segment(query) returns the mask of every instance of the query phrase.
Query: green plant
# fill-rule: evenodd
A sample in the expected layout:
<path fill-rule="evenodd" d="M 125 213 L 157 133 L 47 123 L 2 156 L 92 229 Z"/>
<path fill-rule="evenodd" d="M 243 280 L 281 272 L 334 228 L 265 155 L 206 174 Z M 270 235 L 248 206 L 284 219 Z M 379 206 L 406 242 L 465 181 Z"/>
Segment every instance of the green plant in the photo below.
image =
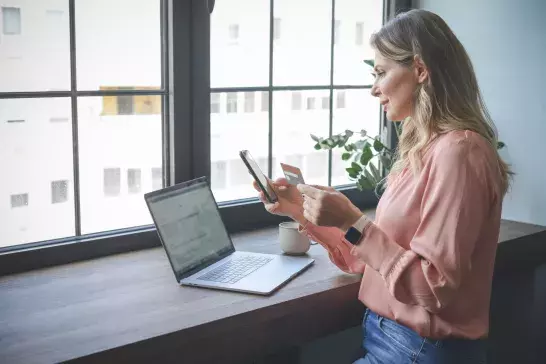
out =
<path fill-rule="evenodd" d="M 395 151 L 390 148 L 382 142 L 380 136 L 370 137 L 366 130 L 362 129 L 359 133 L 349 130 L 339 134 L 326 138 L 311 135 L 311 137 L 316 143 L 314 147 L 317 150 L 332 150 L 338 148 L 343 148 L 342 160 L 350 164 L 346 169 L 350 179 L 355 181 L 356 185 L 359 190 L 373 190 L 379 196 L 382 192 L 385 186 L 384 181 L 390 170 L 395 160 Z M 497 149 L 501 149 L 505 147 L 505 143 L 499 141 L 497 145 Z M 400 128 L 399 124 L 394 124 L 397 135 L 400 136 Z"/>

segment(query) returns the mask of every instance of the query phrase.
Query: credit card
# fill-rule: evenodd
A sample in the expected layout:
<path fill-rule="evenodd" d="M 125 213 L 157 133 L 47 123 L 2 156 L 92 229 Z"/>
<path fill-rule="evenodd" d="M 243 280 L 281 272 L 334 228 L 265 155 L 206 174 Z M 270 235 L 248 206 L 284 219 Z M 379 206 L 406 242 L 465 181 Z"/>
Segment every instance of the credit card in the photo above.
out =
<path fill-rule="evenodd" d="M 305 184 L 303 176 L 301 170 L 297 167 L 282 163 L 280 163 L 281 167 L 286 178 L 289 184 L 295 185 L 300 184 Z"/>

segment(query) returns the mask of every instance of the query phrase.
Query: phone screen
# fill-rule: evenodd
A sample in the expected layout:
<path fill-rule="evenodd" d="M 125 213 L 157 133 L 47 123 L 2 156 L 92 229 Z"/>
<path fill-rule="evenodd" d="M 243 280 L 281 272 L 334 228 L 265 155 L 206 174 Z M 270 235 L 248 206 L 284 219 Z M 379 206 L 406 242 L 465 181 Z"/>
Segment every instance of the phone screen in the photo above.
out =
<path fill-rule="evenodd" d="M 245 150 L 240 152 L 241 157 L 246 164 L 251 173 L 256 181 L 260 186 L 260 187 L 265 194 L 267 199 L 271 202 L 277 201 L 277 197 L 275 193 L 268 183 L 268 180 L 259 167 L 248 151 Z"/>

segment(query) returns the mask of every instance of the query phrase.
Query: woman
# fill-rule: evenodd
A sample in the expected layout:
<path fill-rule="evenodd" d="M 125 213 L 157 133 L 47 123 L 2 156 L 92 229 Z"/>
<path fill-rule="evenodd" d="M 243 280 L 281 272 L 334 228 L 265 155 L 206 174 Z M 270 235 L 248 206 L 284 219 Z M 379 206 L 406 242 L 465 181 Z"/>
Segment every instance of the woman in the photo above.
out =
<path fill-rule="evenodd" d="M 371 37 L 371 44 L 375 52 L 375 81 L 370 93 L 378 98 L 390 120 L 403 121 L 403 128 L 398 147 L 398 158 L 387 179 L 387 188 L 379 202 L 373 222 L 345 197 L 331 188 L 305 185 L 291 186 L 283 178 L 272 183 L 279 196 L 279 203 L 269 204 L 260 196 L 271 213 L 290 216 L 301 224 L 300 230 L 328 250 L 331 260 L 345 272 L 363 274 L 359 297 L 367 308 L 363 323 L 365 356 L 356 363 L 485 363 L 490 295 L 495 255 L 500 225 L 502 200 L 508 188 L 510 171 L 497 153 L 495 132 L 481 95 L 471 62 L 463 46 L 440 17 L 424 10 L 413 10 L 397 16 Z"/>

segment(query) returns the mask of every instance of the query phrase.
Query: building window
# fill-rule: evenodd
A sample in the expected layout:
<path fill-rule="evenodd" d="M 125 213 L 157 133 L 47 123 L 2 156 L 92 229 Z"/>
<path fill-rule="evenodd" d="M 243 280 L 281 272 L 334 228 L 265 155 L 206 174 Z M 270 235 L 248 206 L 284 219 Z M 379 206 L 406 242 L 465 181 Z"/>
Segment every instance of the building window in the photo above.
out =
<path fill-rule="evenodd" d="M 153 169 L 152 167 L 152 190 L 158 190 L 163 188 L 163 183 L 162 168 L 158 167 L 154 167 Z"/>
<path fill-rule="evenodd" d="M 48 120 L 53 123 L 62 123 L 67 122 L 70 120 L 66 117 L 52 117 Z"/>
<path fill-rule="evenodd" d="M 341 21 L 339 20 L 335 20 L 334 25 L 334 44 L 336 44 L 336 45 L 340 43 L 340 39 Z"/>
<path fill-rule="evenodd" d="M 103 172 L 104 172 L 104 185 L 103 187 L 105 196 L 117 196 L 120 194 L 121 178 L 121 172 L 120 168 L 105 168 Z"/>
<path fill-rule="evenodd" d="M 307 110 L 311 110 L 315 109 L 315 98 L 313 97 L 308 97 L 306 101 L 306 106 Z"/>
<path fill-rule="evenodd" d="M 266 91 L 262 91 L 261 94 L 261 111 L 264 112 L 269 112 L 269 93 Z"/>
<path fill-rule="evenodd" d="M 301 92 L 292 92 L 291 97 L 291 106 L 292 110 L 301 110 L 302 108 L 302 96 Z"/>
<path fill-rule="evenodd" d="M 274 18 L 274 26 L 273 33 L 274 40 L 279 40 L 281 37 L 281 19 L 279 18 Z"/>
<path fill-rule="evenodd" d="M 355 31 L 356 29 L 355 38 L 355 42 L 357 46 L 361 46 L 364 45 L 364 23 L 362 22 L 358 22 L 357 21 Z"/>
<path fill-rule="evenodd" d="M 322 109 L 327 110 L 329 109 L 330 103 L 330 97 L 328 96 L 321 98 L 321 103 Z"/>
<path fill-rule="evenodd" d="M 103 106 L 102 115 L 132 115 L 136 114 L 143 115 L 160 114 L 162 109 L 162 100 L 160 95 L 121 95 L 117 96 L 102 96 Z M 109 87 L 101 86 L 99 90 L 104 90 L 108 91 L 115 90 L 132 90 L 136 89 L 143 90 L 157 90 L 157 87 Z"/>
<path fill-rule="evenodd" d="M 227 113 L 237 113 L 237 98 L 238 94 L 235 92 L 231 92 L 233 93 L 227 93 L 227 97 L 226 110 Z"/>
<path fill-rule="evenodd" d="M 210 112 L 213 113 L 217 114 L 220 113 L 220 109 L 221 95 L 220 93 L 211 93 L 210 97 L 211 99 L 211 101 Z"/>
<path fill-rule="evenodd" d="M 12 7 L 1 7 L 2 13 L 3 35 L 21 35 L 21 15 L 20 8 Z"/>
<path fill-rule="evenodd" d="M 68 181 L 66 180 L 58 180 L 60 181 L 55 181 L 51 182 L 51 194 L 52 204 L 62 203 L 68 201 Z"/>
<path fill-rule="evenodd" d="M 345 108 L 346 106 L 345 92 L 343 91 L 338 91 L 336 97 L 337 103 L 337 107 L 338 109 Z"/>
<path fill-rule="evenodd" d="M 23 119 L 11 119 L 7 120 L 7 123 L 23 123 L 26 121 Z"/>
<path fill-rule="evenodd" d="M 255 93 L 253 92 L 245 92 L 244 94 L 244 98 L 245 102 L 244 109 L 245 113 L 251 113 L 255 111 Z"/>
<path fill-rule="evenodd" d="M 141 170 L 139 169 L 128 169 L 127 172 L 127 176 L 128 192 L 131 193 L 140 193 L 141 191 Z"/>
<path fill-rule="evenodd" d="M 232 24 L 230 25 L 229 26 L 229 40 L 230 44 L 237 44 L 239 39 L 239 24 Z"/>
<path fill-rule="evenodd" d="M 25 194 L 19 194 L 11 195 L 11 207 L 14 208 L 28 206 L 29 201 L 29 197 L 28 193 L 23 193 Z"/>

